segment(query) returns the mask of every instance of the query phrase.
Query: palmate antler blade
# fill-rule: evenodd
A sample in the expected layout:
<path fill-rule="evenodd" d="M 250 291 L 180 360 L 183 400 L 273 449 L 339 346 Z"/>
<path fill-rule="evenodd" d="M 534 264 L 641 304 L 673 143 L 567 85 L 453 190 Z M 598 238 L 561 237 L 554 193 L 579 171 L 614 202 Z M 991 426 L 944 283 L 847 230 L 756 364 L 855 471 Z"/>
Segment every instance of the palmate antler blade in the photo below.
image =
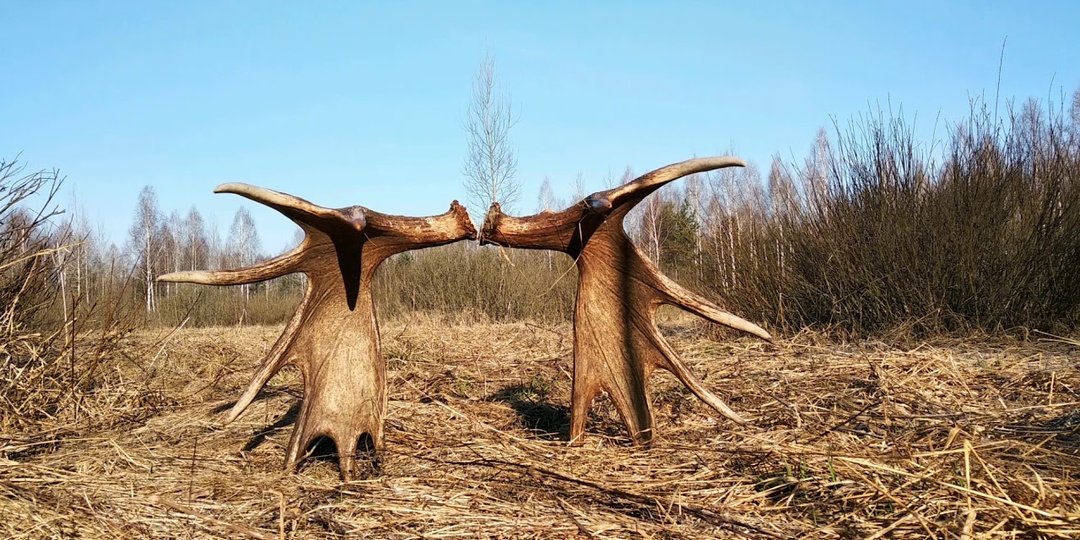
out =
<path fill-rule="evenodd" d="M 309 276 L 302 302 L 226 419 L 229 423 L 245 410 L 269 379 L 288 363 L 297 366 L 303 374 L 304 397 L 285 456 L 285 467 L 294 469 L 317 438 L 327 437 L 335 443 L 342 475 L 347 480 L 356 476 L 355 453 L 364 434 L 378 450 L 382 445 L 386 394 L 385 365 L 380 351 L 377 319 L 370 286 L 376 268 L 386 257 L 408 250 L 450 243 L 477 236 L 466 210 L 454 200 L 446 214 L 421 218 L 383 214 L 358 206 L 334 209 L 321 207 L 294 196 L 246 184 L 223 184 L 214 191 L 238 194 L 277 210 L 298 224 L 306 234 L 301 244 L 289 253 L 249 268 L 204 272 L 182 272 L 160 276 L 159 281 L 180 281 L 216 285 L 231 285 L 260 281 L 299 271 Z"/>
<path fill-rule="evenodd" d="M 648 195 L 666 183 L 686 175 L 731 166 L 745 166 L 737 157 L 696 158 L 660 168 L 617 188 L 591 194 L 577 204 L 560 212 L 548 212 L 526 217 L 505 216 L 497 204 L 492 206 L 481 229 L 480 242 L 514 247 L 563 251 L 575 258 L 579 273 L 574 319 L 574 364 L 570 440 L 580 443 L 591 403 L 601 390 L 607 391 L 635 443 L 646 443 L 653 438 L 653 423 L 646 382 L 657 366 L 669 370 L 698 397 L 733 422 L 746 422 L 694 376 L 659 332 L 653 315 L 660 304 L 671 304 L 719 324 L 771 340 L 770 334 L 758 326 L 723 310 L 665 277 L 631 241 L 622 224 L 627 213 Z"/>

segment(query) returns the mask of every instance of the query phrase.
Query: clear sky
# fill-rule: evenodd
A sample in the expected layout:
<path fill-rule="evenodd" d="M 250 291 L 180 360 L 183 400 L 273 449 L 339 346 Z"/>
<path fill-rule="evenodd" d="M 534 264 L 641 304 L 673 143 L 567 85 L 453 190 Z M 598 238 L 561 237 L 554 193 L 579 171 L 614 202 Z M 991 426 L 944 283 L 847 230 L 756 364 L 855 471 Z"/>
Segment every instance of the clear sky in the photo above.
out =
<path fill-rule="evenodd" d="M 814 2 L 629 1 L 373 2 L 347 1 L 8 1 L 0 4 L 0 158 L 19 158 L 30 168 L 58 168 L 66 178 L 64 197 L 74 196 L 93 224 L 122 246 L 142 187 L 152 184 L 164 212 L 197 206 L 224 233 L 241 204 L 255 215 L 264 250 L 275 253 L 290 245 L 294 228 L 287 219 L 237 196 L 211 194 L 219 182 L 245 182 L 292 193 L 324 206 L 362 205 L 382 212 L 415 215 L 442 213 L 453 199 L 465 199 L 460 166 L 465 155 L 463 120 L 477 66 L 487 50 L 496 58 L 498 74 L 521 116 L 512 134 L 524 194 L 517 213 L 533 213 L 540 180 L 549 176 L 558 196 L 566 198 L 579 171 L 592 192 L 631 165 L 637 173 L 687 158 L 724 153 L 728 149 L 766 169 L 773 154 L 801 162 L 818 128 L 891 103 L 929 137 L 938 116 L 946 123 L 966 117 L 972 97 L 994 99 L 1002 44 L 1007 36 L 1000 86 L 1001 101 L 1069 97 L 1080 84 L 1080 1 L 870 1 Z"/>

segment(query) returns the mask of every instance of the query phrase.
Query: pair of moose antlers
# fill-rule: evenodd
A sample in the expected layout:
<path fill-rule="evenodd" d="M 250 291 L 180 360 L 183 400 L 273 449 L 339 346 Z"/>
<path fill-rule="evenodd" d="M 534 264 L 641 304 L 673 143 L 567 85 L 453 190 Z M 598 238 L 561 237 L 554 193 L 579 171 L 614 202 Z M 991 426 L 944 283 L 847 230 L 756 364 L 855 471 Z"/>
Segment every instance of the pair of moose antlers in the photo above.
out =
<path fill-rule="evenodd" d="M 371 284 L 377 266 L 392 254 L 469 239 L 508 247 L 562 251 L 574 258 L 579 272 L 575 308 L 570 441 L 580 443 L 591 403 L 602 389 L 610 396 L 635 445 L 647 443 L 653 438 L 653 420 L 646 383 L 655 367 L 668 369 L 700 399 L 734 422 L 746 423 L 693 375 L 658 331 L 654 317 L 657 306 L 670 303 L 709 320 L 771 341 L 770 335 L 759 326 L 726 312 L 666 277 L 633 245 L 622 224 L 629 211 L 656 189 L 685 175 L 745 164 L 733 157 L 691 159 L 652 171 L 620 187 L 594 193 L 561 212 L 546 211 L 526 218 L 503 215 L 497 202 L 489 209 L 479 234 L 456 200 L 445 214 L 423 218 L 386 215 L 358 206 L 330 210 L 293 196 L 245 184 L 222 184 L 214 192 L 237 194 L 276 209 L 304 229 L 304 241 L 292 251 L 252 267 L 234 270 L 175 272 L 158 277 L 159 281 L 228 285 L 252 283 L 303 271 L 308 283 L 303 300 L 225 420 L 231 423 L 249 406 L 269 379 L 288 363 L 299 367 L 303 377 L 304 397 L 287 450 L 285 468 L 294 470 L 318 437 L 328 437 L 335 443 L 342 477 L 348 481 L 356 476 L 356 451 L 361 437 L 367 434 L 376 450 L 382 448 L 384 416 L 387 402 L 385 362 L 382 358 Z"/>

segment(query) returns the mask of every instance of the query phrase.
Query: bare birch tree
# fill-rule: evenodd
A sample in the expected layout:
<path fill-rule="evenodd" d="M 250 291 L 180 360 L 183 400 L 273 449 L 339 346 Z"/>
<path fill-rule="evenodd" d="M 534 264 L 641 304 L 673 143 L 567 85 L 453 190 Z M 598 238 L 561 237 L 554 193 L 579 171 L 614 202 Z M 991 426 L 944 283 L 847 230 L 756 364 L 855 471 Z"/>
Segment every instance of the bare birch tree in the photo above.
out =
<path fill-rule="evenodd" d="M 663 210 L 668 201 L 668 197 L 665 191 L 658 191 L 637 206 L 643 209 L 638 224 L 641 230 L 638 234 L 639 240 L 644 245 L 644 249 L 647 255 L 651 260 L 659 265 L 661 256 L 661 252 L 667 232 L 665 228 L 666 223 L 663 218 Z"/>
<path fill-rule="evenodd" d="M 161 225 L 161 219 L 155 192 L 152 186 L 147 185 L 140 192 L 134 221 L 129 231 L 129 241 L 130 251 L 135 257 L 137 270 L 144 292 L 145 307 L 147 312 L 153 312 L 156 305 L 155 283 L 154 278 L 161 245 L 160 231 Z"/>
<path fill-rule="evenodd" d="M 542 181 L 538 192 L 537 211 L 540 212 L 547 210 L 556 211 L 556 202 L 549 178 L 545 176 Z"/>
<path fill-rule="evenodd" d="M 1070 109 L 1070 116 L 1073 128 L 1080 129 L 1080 86 L 1073 93 Z"/>
<path fill-rule="evenodd" d="M 252 266 L 257 262 L 261 248 L 253 217 L 246 208 L 242 207 L 237 210 L 230 228 L 227 246 L 231 266 L 240 268 Z M 250 298 L 251 284 L 242 284 L 240 289 L 245 301 Z"/>
<path fill-rule="evenodd" d="M 831 149 L 826 130 L 822 126 L 816 133 L 814 142 L 805 163 L 805 178 L 804 182 L 806 193 L 806 210 L 820 213 L 823 218 L 828 219 L 829 200 L 829 172 Z"/>
<path fill-rule="evenodd" d="M 517 160 L 510 137 L 511 130 L 517 122 L 508 93 L 499 91 L 496 78 L 495 59 L 488 54 L 481 62 L 472 86 L 472 95 L 464 125 L 467 136 L 468 152 L 463 164 L 464 185 L 470 209 L 482 215 L 492 203 L 499 202 L 505 212 L 510 209 L 520 196 L 520 185 L 514 178 L 516 172 Z"/>
<path fill-rule="evenodd" d="M 184 245 L 186 262 L 185 269 L 192 270 L 199 270 L 201 265 L 208 267 L 208 252 L 210 248 L 204 221 L 194 204 L 189 210 L 183 224 Z"/>
<path fill-rule="evenodd" d="M 181 218 L 178 212 L 174 210 L 163 221 L 161 225 L 161 251 L 159 271 L 163 273 L 179 271 L 181 267 L 181 257 L 183 253 L 180 241 Z M 175 284 L 165 283 L 164 297 L 169 297 L 173 292 Z"/>
<path fill-rule="evenodd" d="M 586 196 L 585 187 L 585 180 L 583 172 L 579 171 L 576 176 L 575 179 L 571 185 L 572 192 L 571 199 L 571 204 L 579 202 Z"/>
<path fill-rule="evenodd" d="M 542 181 L 539 190 L 538 197 L 537 212 L 551 211 L 555 211 L 559 205 L 555 198 L 551 185 L 550 179 L 546 175 Z M 554 252 L 549 250 L 545 250 L 544 254 L 548 269 L 553 270 L 553 260 Z"/>
<path fill-rule="evenodd" d="M 685 200 L 694 222 L 697 226 L 694 241 L 695 246 L 694 257 L 694 267 L 699 280 L 704 279 L 704 271 L 703 260 L 704 252 L 702 226 L 706 224 L 709 200 L 703 175 L 695 174 L 687 177 L 685 184 Z"/>

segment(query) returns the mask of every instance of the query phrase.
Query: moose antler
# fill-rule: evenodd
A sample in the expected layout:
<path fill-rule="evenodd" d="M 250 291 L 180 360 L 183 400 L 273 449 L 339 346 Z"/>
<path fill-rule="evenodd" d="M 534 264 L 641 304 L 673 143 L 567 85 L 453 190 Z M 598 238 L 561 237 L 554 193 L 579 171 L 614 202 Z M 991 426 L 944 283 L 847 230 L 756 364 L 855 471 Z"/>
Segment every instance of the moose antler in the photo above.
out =
<path fill-rule="evenodd" d="M 303 242 L 292 251 L 252 267 L 233 270 L 175 272 L 158 277 L 158 281 L 187 282 L 214 285 L 236 285 L 262 281 L 297 272 L 306 273 L 308 284 L 300 305 L 226 419 L 230 423 L 246 409 L 269 379 L 286 364 L 295 364 L 303 374 L 304 398 L 288 447 L 285 468 L 294 470 L 316 438 L 324 436 L 335 441 L 342 477 L 348 481 L 355 476 L 355 456 L 360 438 L 366 433 L 377 450 L 382 447 L 384 414 L 387 400 L 384 362 L 381 355 L 377 320 L 370 286 L 375 270 L 384 259 L 399 252 L 475 238 L 476 233 L 465 208 L 454 201 L 446 214 L 421 218 L 386 215 L 358 206 L 335 209 L 324 208 L 290 195 L 250 185 L 233 183 L 217 186 L 215 193 L 234 193 L 273 208 L 295 222 L 306 233 Z"/>
<path fill-rule="evenodd" d="M 498 203 L 492 205 L 481 228 L 480 243 L 512 247 L 563 251 L 575 259 L 579 274 L 574 316 L 574 357 L 570 439 L 580 444 L 591 402 L 604 389 L 612 399 L 635 444 L 649 443 L 653 436 L 653 421 L 646 383 L 655 367 L 668 369 L 700 399 L 737 424 L 746 422 L 697 379 L 658 331 L 655 320 L 655 309 L 662 304 L 671 304 L 719 324 L 771 340 L 769 333 L 756 325 L 724 311 L 707 300 L 687 290 L 662 274 L 631 241 L 622 227 L 626 214 L 661 185 L 690 174 L 745 164 L 734 157 L 691 159 L 658 169 L 617 188 L 591 194 L 573 206 L 557 213 L 549 211 L 526 217 L 513 217 L 503 214 Z"/>

